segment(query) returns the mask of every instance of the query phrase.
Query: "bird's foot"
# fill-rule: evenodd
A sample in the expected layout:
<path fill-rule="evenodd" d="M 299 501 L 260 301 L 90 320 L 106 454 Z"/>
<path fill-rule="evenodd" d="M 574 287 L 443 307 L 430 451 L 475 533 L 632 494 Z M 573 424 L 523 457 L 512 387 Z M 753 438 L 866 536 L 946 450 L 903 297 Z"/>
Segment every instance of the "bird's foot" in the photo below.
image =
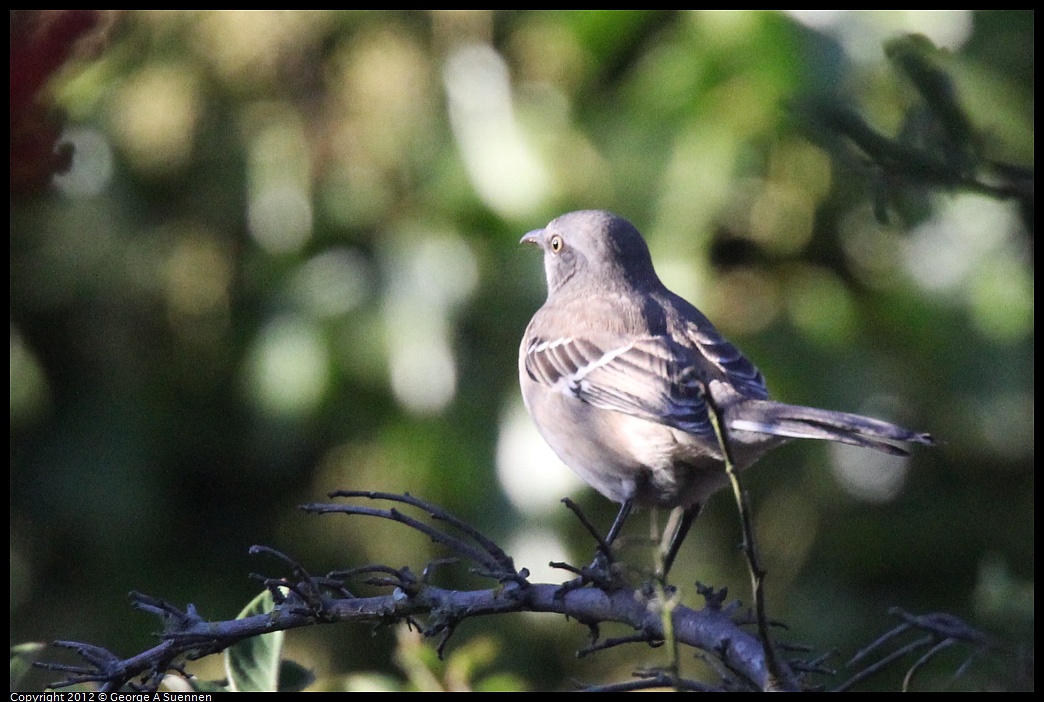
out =
<path fill-rule="evenodd" d="M 606 590 L 616 590 L 624 584 L 624 578 L 620 566 L 612 555 L 599 549 L 591 565 L 583 567 L 578 567 L 562 562 L 552 562 L 550 566 L 572 572 L 579 577 L 564 583 L 556 593 L 556 597 L 561 597 L 571 591 L 590 585 Z"/>

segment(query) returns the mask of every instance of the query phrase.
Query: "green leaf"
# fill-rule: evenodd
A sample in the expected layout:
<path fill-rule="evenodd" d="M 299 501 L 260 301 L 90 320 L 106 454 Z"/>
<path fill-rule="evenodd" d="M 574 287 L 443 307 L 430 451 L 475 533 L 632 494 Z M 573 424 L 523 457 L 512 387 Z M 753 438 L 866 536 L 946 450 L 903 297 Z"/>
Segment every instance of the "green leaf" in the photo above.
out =
<path fill-rule="evenodd" d="M 285 632 L 277 631 L 240 641 L 225 651 L 225 666 L 229 681 L 229 689 L 236 691 L 262 692 L 278 690 L 280 659 Z M 270 592 L 266 590 L 249 603 L 236 618 L 241 619 L 273 611 L 275 606 Z"/>

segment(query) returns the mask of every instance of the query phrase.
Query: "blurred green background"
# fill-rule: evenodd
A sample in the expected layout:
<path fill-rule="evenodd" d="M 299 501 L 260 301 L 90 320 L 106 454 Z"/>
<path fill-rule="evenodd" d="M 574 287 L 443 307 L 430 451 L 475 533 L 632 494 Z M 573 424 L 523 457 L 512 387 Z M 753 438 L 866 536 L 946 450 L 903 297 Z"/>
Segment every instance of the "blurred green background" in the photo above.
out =
<path fill-rule="evenodd" d="M 397 524 L 302 514 L 295 506 L 338 488 L 409 492 L 452 510 L 501 542 L 538 580 L 567 579 L 547 561 L 588 562 L 593 547 L 559 499 L 571 494 L 606 529 L 617 507 L 576 482 L 552 457 L 530 425 L 517 390 L 517 342 L 545 293 L 540 255 L 517 245 L 520 235 L 571 209 L 610 208 L 645 233 L 663 281 L 699 307 L 761 368 L 778 400 L 877 415 L 935 435 L 940 445 L 906 459 L 800 441 L 767 456 L 748 479 L 768 577 L 769 612 L 791 626 L 784 638 L 849 654 L 891 626 L 887 607 L 952 612 L 1016 645 L 1033 647 L 1033 212 L 984 195 L 899 184 L 882 219 L 881 180 L 870 163 L 800 123 L 790 107 L 811 96 L 856 110 L 887 135 L 907 128 L 920 96 L 884 55 L 884 41 L 905 32 L 921 32 L 945 50 L 945 64 L 988 158 L 1033 167 L 1033 12 L 289 11 L 146 11 L 106 15 L 89 53 L 68 62 L 51 86 L 74 162 L 45 193 L 11 199 L 11 642 L 81 639 L 129 655 L 153 644 L 158 622 L 129 610 L 125 593 L 138 589 L 218 619 L 232 617 L 259 589 L 247 573 L 287 574 L 279 563 L 246 555 L 255 542 L 281 549 L 316 572 L 376 562 L 417 570 L 446 552 Z M 588 631 L 560 617 L 527 615 L 464 623 L 448 650 L 485 637 L 498 649 L 487 664 L 536 690 L 626 678 L 635 666 L 662 662 L 664 653 L 635 646 L 576 661 Z M 750 602 L 734 504 L 722 493 L 698 522 L 672 575 L 694 607 L 696 579 Z M 290 634 L 290 656 L 319 673 L 323 687 L 344 686 L 343 673 L 397 674 L 394 630 L 339 625 Z M 638 544 L 650 523 L 641 512 L 630 523 L 629 561 L 647 566 L 652 554 Z M 488 587 L 461 567 L 445 571 L 444 585 Z M 993 672 L 983 663 L 967 685 L 986 685 Z"/>

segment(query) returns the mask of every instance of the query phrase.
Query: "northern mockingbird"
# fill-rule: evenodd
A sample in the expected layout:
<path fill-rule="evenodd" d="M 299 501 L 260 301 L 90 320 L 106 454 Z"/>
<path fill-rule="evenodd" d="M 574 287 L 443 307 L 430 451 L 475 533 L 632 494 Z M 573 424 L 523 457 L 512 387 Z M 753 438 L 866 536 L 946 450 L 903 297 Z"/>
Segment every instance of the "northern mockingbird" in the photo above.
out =
<path fill-rule="evenodd" d="M 906 456 L 903 443 L 933 444 L 932 437 L 882 421 L 847 413 L 790 405 L 769 400 L 763 377 L 756 367 L 722 336 L 701 312 L 665 287 L 655 273 L 648 248 L 633 224 L 609 212 L 590 210 L 565 214 L 520 239 L 542 248 L 549 296 L 527 326 L 520 348 L 519 371 L 523 400 L 541 435 L 565 464 L 604 496 L 623 505 L 606 539 L 611 545 L 634 504 L 684 509 L 681 522 L 665 554 L 664 576 L 669 569 L 685 535 L 707 497 L 728 484 L 722 452 L 708 413 L 707 397 L 721 410 L 730 449 L 738 469 L 747 468 L 767 451 L 793 438 L 825 439 Z"/>

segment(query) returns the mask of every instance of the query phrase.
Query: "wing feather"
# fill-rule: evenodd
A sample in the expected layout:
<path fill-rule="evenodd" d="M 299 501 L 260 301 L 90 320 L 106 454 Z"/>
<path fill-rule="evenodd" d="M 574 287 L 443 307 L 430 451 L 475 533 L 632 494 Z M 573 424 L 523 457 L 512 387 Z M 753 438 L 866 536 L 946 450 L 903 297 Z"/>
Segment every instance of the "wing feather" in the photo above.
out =
<path fill-rule="evenodd" d="M 692 351 L 665 337 L 645 336 L 619 347 L 605 349 L 587 339 L 561 338 L 552 340 L 532 339 L 526 352 L 525 367 L 531 378 L 553 390 L 576 398 L 599 408 L 616 411 L 674 427 L 693 434 L 713 435 L 704 399 L 702 382 L 693 371 Z"/>

